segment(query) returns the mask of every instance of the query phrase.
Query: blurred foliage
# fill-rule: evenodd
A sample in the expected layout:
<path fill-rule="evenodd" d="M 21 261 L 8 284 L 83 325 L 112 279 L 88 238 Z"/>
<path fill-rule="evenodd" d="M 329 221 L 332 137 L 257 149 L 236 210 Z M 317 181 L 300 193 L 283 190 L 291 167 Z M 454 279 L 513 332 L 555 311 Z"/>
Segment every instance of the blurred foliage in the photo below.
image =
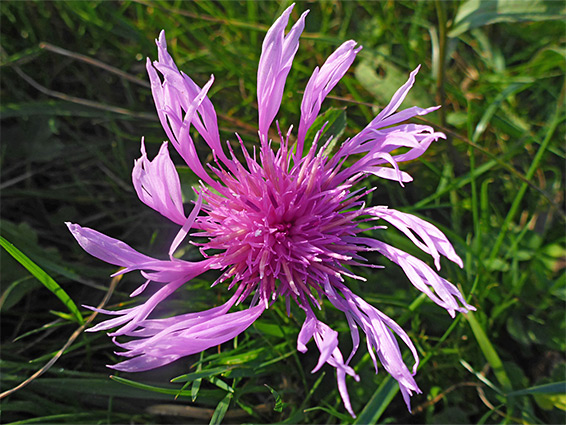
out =
<path fill-rule="evenodd" d="M 140 203 L 131 187 L 130 174 L 142 135 L 153 154 L 165 136 L 157 120 L 145 72 L 145 57 L 156 58 L 154 39 L 163 28 L 177 65 L 201 85 L 214 73 L 216 80 L 209 94 L 218 113 L 222 139 L 233 140 L 235 131 L 252 147 L 257 136 L 256 71 L 264 33 L 287 2 L 138 1 L 0 2 L 1 46 L 1 233 L 7 249 L 1 249 L 1 391 L 10 390 L 40 370 L 70 341 L 62 356 L 41 376 L 2 400 L 2 423 L 339 423 L 565 423 L 565 341 L 566 261 L 564 210 L 566 25 L 563 2 L 514 0 L 449 2 L 379 1 L 326 1 L 298 3 L 292 16 L 311 9 L 278 116 L 282 129 L 297 123 L 302 92 L 310 75 L 340 43 L 351 38 L 365 46 L 353 66 L 324 103 L 331 131 L 343 140 L 365 126 L 419 63 L 423 65 L 406 104 L 444 105 L 440 111 L 426 117 L 449 138 L 432 146 L 422 158 L 403 167 L 417 178 L 403 189 L 396 183 L 378 181 L 369 201 L 410 211 L 440 225 L 465 261 L 463 270 L 445 262 L 441 275 L 459 286 L 479 311 L 451 320 L 443 310 L 420 297 L 396 267 L 364 272 L 368 283 L 351 282 L 352 289 L 399 322 L 413 338 L 423 360 L 416 379 L 424 394 L 413 397 L 413 414 L 407 412 L 396 383 L 383 371 L 375 375 L 369 356 L 360 351 L 352 362 L 362 381 L 348 383 L 358 420 L 344 413 L 331 367 L 311 375 L 317 356 L 313 348 L 305 355 L 296 352 L 296 339 L 303 317 L 295 308 L 289 318 L 280 302 L 234 341 L 151 372 L 110 377 L 105 365 L 115 363 L 114 347 L 107 335 L 82 333 L 70 340 L 78 325 L 92 313 L 78 305 L 98 305 L 108 292 L 113 268 L 83 253 L 64 226 L 65 221 L 77 222 L 123 240 L 142 252 L 161 257 L 177 229 Z M 212 272 L 192 282 L 168 300 L 165 314 L 200 310 L 220 303 L 227 297 L 221 286 L 209 289 L 216 276 Z M 132 303 L 128 295 L 142 279 L 134 274 L 124 277 L 110 299 L 109 308 L 121 308 Z M 350 343 L 344 316 L 326 307 L 323 319 L 340 332 L 345 351 Z M 186 167 L 178 166 L 189 199 L 195 179 Z M 412 246 L 401 236 L 388 229 L 386 239 L 411 252 Z M 201 150 L 201 159 L 211 161 L 210 151 Z M 188 250 L 186 255 L 198 259 L 198 250 Z"/>

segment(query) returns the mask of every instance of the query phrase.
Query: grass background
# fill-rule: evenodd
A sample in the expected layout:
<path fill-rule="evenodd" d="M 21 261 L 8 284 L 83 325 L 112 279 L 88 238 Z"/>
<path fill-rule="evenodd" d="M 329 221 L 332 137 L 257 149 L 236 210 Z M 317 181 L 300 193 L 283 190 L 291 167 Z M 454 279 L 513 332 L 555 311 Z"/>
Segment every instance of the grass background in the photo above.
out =
<path fill-rule="evenodd" d="M 161 257 L 177 229 L 137 199 L 129 177 L 142 135 L 153 155 L 165 136 L 157 120 L 145 71 L 145 57 L 156 58 L 155 36 L 164 28 L 177 65 L 201 85 L 214 73 L 216 80 L 209 94 L 218 112 L 222 139 L 232 139 L 237 131 L 251 147 L 257 135 L 256 75 L 262 40 L 268 27 L 289 3 L 182 1 L 1 2 L 1 245 L 1 382 L 3 423 L 550 423 L 564 423 L 566 406 L 565 361 L 566 258 L 564 209 L 566 32 L 564 1 L 473 1 L 462 2 L 354 1 L 298 2 L 292 15 L 295 20 L 304 9 L 311 9 L 278 116 L 283 128 L 297 123 L 302 91 L 312 71 L 343 41 L 353 38 L 365 47 L 324 106 L 347 123 L 341 141 L 363 128 L 419 63 L 423 66 L 405 106 L 443 104 L 442 110 L 425 117 L 449 136 L 433 145 L 422 158 L 402 166 L 416 178 L 406 187 L 376 179 L 366 183 L 378 187 L 369 202 L 417 214 L 443 228 L 465 262 L 463 271 L 444 261 L 441 275 L 458 285 L 479 311 L 451 320 L 445 311 L 421 297 L 397 268 L 376 256 L 368 259 L 387 268 L 366 273 L 367 283 L 350 282 L 353 290 L 400 323 L 416 343 L 422 362 L 416 379 L 424 394 L 413 397 L 413 415 L 407 412 L 395 382 L 382 370 L 375 376 L 369 357 L 361 348 L 352 363 L 362 380 L 348 383 L 357 420 L 344 413 L 331 367 L 311 375 L 317 356 L 311 343 L 308 354 L 296 353 L 296 339 L 303 317 L 296 311 L 288 318 L 280 301 L 235 341 L 144 374 L 115 374 L 104 366 L 116 362 L 113 345 L 107 335 L 81 332 L 96 318 L 80 305 L 130 306 L 129 294 L 141 281 L 134 273 L 119 281 L 107 277 L 116 270 L 82 252 L 62 223 L 77 222 L 123 240 L 143 253 Z M 197 279 L 176 293 L 158 313 L 165 314 L 201 310 L 223 302 L 228 297 L 223 287 L 208 288 L 215 277 L 212 273 Z M 342 314 L 326 307 L 321 318 L 340 332 L 344 353 L 349 349 L 348 326 Z M 195 180 L 186 167 L 178 165 L 188 200 Z M 410 243 L 390 229 L 386 240 L 410 251 Z M 187 258 L 199 256 L 188 249 Z M 210 159 L 205 148 L 200 157 Z"/>

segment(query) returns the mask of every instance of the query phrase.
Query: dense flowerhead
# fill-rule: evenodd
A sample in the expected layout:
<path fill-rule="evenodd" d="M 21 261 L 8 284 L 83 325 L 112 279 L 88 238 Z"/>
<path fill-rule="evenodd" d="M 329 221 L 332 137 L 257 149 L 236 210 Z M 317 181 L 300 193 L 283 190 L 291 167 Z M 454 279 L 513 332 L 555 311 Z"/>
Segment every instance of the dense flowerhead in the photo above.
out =
<path fill-rule="evenodd" d="M 441 277 L 426 262 L 363 233 L 389 223 L 405 234 L 416 246 L 431 256 L 438 270 L 442 255 L 462 267 L 462 262 L 443 233 L 420 218 L 383 206 L 365 206 L 364 197 L 370 190 L 361 183 L 368 174 L 404 183 L 413 179 L 399 168 L 399 163 L 417 158 L 435 141 L 445 136 L 426 125 L 402 123 L 408 119 L 438 109 L 414 107 L 396 112 L 415 81 L 418 68 L 411 73 L 406 84 L 397 91 L 390 102 L 360 133 L 340 144 L 332 155 L 327 148 L 332 139 L 321 140 L 322 129 L 310 140 L 305 139 L 321 109 L 322 102 L 350 67 L 361 48 L 352 40 L 341 44 L 320 68 L 316 67 L 304 90 L 296 139 L 292 137 L 292 128 L 284 135 L 277 125 L 278 140 L 270 140 L 268 134 L 279 109 L 287 76 L 290 70 L 307 12 L 303 13 L 289 31 L 285 31 L 293 5 L 276 20 L 264 39 L 258 70 L 258 98 L 259 126 L 257 146 L 250 153 L 238 135 L 236 143 L 221 144 L 215 110 L 207 94 L 214 76 L 202 88 L 177 68 L 168 51 L 164 32 L 157 39 L 158 61 L 146 63 L 158 115 L 170 143 L 201 181 L 193 211 L 185 214 L 179 180 L 165 141 L 155 159 L 149 160 L 142 140 L 142 157 L 134 164 L 133 183 L 140 200 L 181 227 L 171 244 L 168 260 L 153 259 L 112 238 L 72 223 L 69 228 L 84 249 L 101 259 L 124 268 L 120 273 L 139 269 L 146 280 L 131 296 L 141 294 L 153 281 L 154 292 L 142 305 L 114 312 L 102 311 L 117 316 L 90 329 L 94 331 L 120 327 L 110 335 L 135 337 L 126 343 L 115 343 L 127 351 L 116 353 L 129 359 L 112 367 L 125 371 L 149 370 L 225 342 L 242 332 L 279 298 L 296 302 L 306 315 L 298 336 L 297 349 L 304 353 L 311 338 L 321 353 L 315 371 L 327 363 L 336 368 L 339 390 L 347 410 L 354 415 L 346 387 L 346 374 L 360 380 L 349 362 L 360 345 L 360 329 L 365 333 L 368 350 L 377 370 L 378 361 L 397 380 L 408 407 L 410 394 L 420 391 L 413 377 L 419 361 L 416 350 L 405 331 L 390 318 L 347 288 L 349 279 L 366 280 L 356 275 L 356 266 L 368 266 L 363 253 L 375 250 L 402 268 L 413 285 L 452 315 L 471 309 L 455 286 Z M 210 269 L 219 270 L 217 283 L 234 292 L 225 304 L 208 310 L 161 319 L 149 318 L 154 308 L 174 291 L 194 277 Z M 324 297 L 345 314 L 351 330 L 353 349 L 346 361 L 339 348 L 337 332 L 315 317 Z M 191 231 L 204 258 L 199 262 L 189 262 L 173 257 L 177 248 Z M 206 165 L 200 161 L 190 130 L 193 126 L 214 155 L 214 162 Z M 397 337 L 407 345 L 415 360 L 411 371 L 404 363 Z M 228 310 L 251 295 L 251 307 L 233 312 Z M 376 222 L 375 227 L 359 226 L 363 222 Z"/>
<path fill-rule="evenodd" d="M 357 177 L 337 184 L 335 180 L 339 167 L 322 154 L 322 148 L 316 153 L 316 142 L 308 154 L 293 164 L 287 140 L 281 138 L 280 148 L 275 153 L 268 144 L 262 144 L 258 161 L 254 160 L 244 148 L 246 164 L 242 165 L 233 157 L 234 169 L 231 174 L 215 169 L 218 178 L 224 183 L 221 193 L 203 187 L 200 192 L 204 200 L 203 209 L 207 214 L 198 217 L 195 226 L 204 231 L 196 235 L 210 239 L 200 248 L 204 255 L 210 250 L 221 250 L 214 256 L 222 268 L 228 268 L 220 280 L 231 279 L 232 285 L 241 282 L 246 286 L 246 294 L 257 288 L 257 295 L 266 307 L 281 294 L 306 303 L 308 299 L 319 304 L 313 293 L 320 293 L 323 282 L 348 272 L 344 267 L 356 254 L 356 247 L 346 242 L 343 237 L 354 236 L 358 231 L 355 219 L 360 213 L 358 203 L 350 190 Z"/>

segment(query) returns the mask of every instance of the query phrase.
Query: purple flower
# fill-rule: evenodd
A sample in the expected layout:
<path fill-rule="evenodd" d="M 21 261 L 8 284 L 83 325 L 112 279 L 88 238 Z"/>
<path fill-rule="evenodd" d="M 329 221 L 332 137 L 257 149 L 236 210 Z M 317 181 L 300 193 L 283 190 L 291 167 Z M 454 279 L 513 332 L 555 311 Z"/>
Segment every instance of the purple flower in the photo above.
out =
<path fill-rule="evenodd" d="M 118 311 L 99 310 L 115 317 L 93 327 L 90 332 L 118 328 L 110 334 L 127 359 L 111 368 L 129 372 L 149 370 L 226 342 L 245 330 L 280 297 L 294 301 L 307 315 L 298 336 L 297 349 L 305 353 L 312 338 L 321 354 L 313 373 L 327 363 L 336 368 L 339 392 L 349 413 L 354 416 L 346 386 L 346 374 L 360 380 L 349 363 L 360 344 L 360 328 L 366 336 L 366 344 L 377 371 L 378 361 L 397 380 L 408 407 L 411 393 L 421 393 L 413 377 L 418 367 L 417 351 L 405 331 L 390 318 L 349 290 L 345 277 L 364 281 L 350 266 L 367 266 L 362 253 L 375 250 L 401 267 L 415 287 L 451 314 L 476 309 L 467 304 L 457 288 L 416 257 L 385 243 L 361 234 L 372 229 L 360 229 L 359 223 L 380 220 L 394 226 L 431 257 L 439 270 L 441 254 L 462 267 L 462 262 L 443 233 L 422 219 L 384 206 L 367 207 L 361 199 L 372 190 L 355 188 L 368 174 L 404 183 L 413 180 L 397 164 L 419 157 L 433 141 L 446 137 L 429 126 L 399 123 L 438 109 L 413 107 L 396 112 L 415 80 L 418 68 L 411 73 L 408 82 L 397 91 L 390 103 L 359 134 L 343 143 L 332 157 L 325 154 L 329 140 L 320 141 L 321 129 L 310 146 L 305 146 L 305 137 L 320 111 L 322 102 L 350 67 L 360 49 L 353 40 L 345 42 L 313 73 L 305 88 L 296 144 L 289 143 L 291 129 L 274 144 L 267 136 L 279 109 L 285 84 L 308 12 L 304 13 L 286 35 L 285 30 L 293 5 L 276 20 L 264 39 L 258 72 L 259 152 L 248 152 L 237 134 L 244 161 L 239 161 L 228 142 L 225 151 L 220 140 L 215 109 L 207 96 L 213 77 L 201 88 L 177 68 L 168 52 L 163 31 L 157 40 L 158 61 L 146 63 L 158 116 L 171 144 L 201 181 L 195 206 L 187 216 L 183 207 L 179 177 L 170 158 L 166 141 L 153 161 L 148 160 L 142 139 L 141 158 L 134 163 L 133 183 L 140 200 L 181 227 L 170 248 L 168 260 L 158 260 L 142 254 L 122 242 L 75 224 L 67 225 L 84 250 L 106 262 L 124 268 L 119 274 L 138 269 L 147 281 L 131 295 L 139 295 L 151 282 L 156 291 L 142 305 Z M 234 293 L 227 303 L 209 310 L 161 319 L 148 318 L 156 306 L 176 289 L 211 268 L 221 272 L 215 284 L 224 284 Z M 315 317 L 322 295 L 347 316 L 354 348 L 346 360 L 339 348 L 338 333 Z M 199 230 L 192 234 L 207 241 L 198 245 L 204 259 L 197 262 L 180 261 L 173 254 L 192 228 Z M 215 165 L 202 166 L 189 130 L 193 126 L 213 152 Z M 415 361 L 411 370 L 405 364 L 396 338 L 400 338 L 412 353 Z M 253 298 L 249 308 L 233 312 L 228 311 L 248 297 Z M 127 343 L 116 342 L 118 336 L 132 337 Z"/>

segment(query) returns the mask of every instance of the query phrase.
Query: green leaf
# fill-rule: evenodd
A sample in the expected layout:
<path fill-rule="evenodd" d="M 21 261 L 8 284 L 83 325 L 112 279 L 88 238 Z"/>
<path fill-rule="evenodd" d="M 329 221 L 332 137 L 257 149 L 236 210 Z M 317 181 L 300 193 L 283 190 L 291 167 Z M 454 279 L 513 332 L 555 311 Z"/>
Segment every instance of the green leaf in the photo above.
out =
<path fill-rule="evenodd" d="M 66 323 L 58 321 L 53 321 L 55 322 L 48 323 L 24 333 L 18 336 L 14 339 L 14 342 L 27 337 L 34 334 L 65 325 Z"/>
<path fill-rule="evenodd" d="M 553 408 L 557 408 L 561 410 L 566 411 L 566 394 L 534 394 L 535 400 L 540 407 L 546 410 L 552 410 Z"/>
<path fill-rule="evenodd" d="M 191 399 L 194 403 L 196 401 L 200 388 L 200 387 L 202 380 L 203 379 L 197 379 L 193 381 L 191 388 Z"/>
<path fill-rule="evenodd" d="M 21 65 L 26 63 L 32 60 L 42 53 L 44 51 L 38 45 L 33 47 L 29 48 L 11 55 L 0 60 L 0 66 L 15 65 Z"/>
<path fill-rule="evenodd" d="M 76 305 L 64 290 L 59 285 L 56 281 L 52 278 L 42 269 L 12 244 L 4 238 L 0 236 L 0 245 L 17 261 L 24 267 L 48 289 L 56 295 L 63 303 L 68 308 L 76 322 L 80 324 L 84 323 L 83 317 Z"/>
<path fill-rule="evenodd" d="M 448 36 L 453 38 L 458 36 L 471 29 L 500 22 L 515 22 L 530 21 L 558 20 L 566 18 L 566 10 L 565 3 L 561 1 L 525 0 L 469 0 L 461 4 L 459 8 Z"/>
<path fill-rule="evenodd" d="M 345 423 L 350 423 L 351 421 L 351 417 L 347 414 L 342 413 L 336 410 L 334 407 L 330 406 L 325 407 L 323 406 L 316 406 L 318 407 L 309 408 L 304 410 L 305 413 L 315 411 L 322 411 L 327 413 L 335 417 L 341 421 Z"/>
<path fill-rule="evenodd" d="M 258 322 L 254 323 L 254 328 L 256 329 L 264 335 L 273 336 L 279 338 L 283 338 L 287 335 L 292 333 L 296 330 L 291 327 L 278 324 Z"/>
<path fill-rule="evenodd" d="M 472 141 L 477 142 L 486 129 L 487 129 L 488 125 L 500 107 L 503 102 L 510 96 L 523 89 L 525 86 L 524 84 L 516 83 L 511 84 L 500 93 L 490 105 L 485 108 L 485 111 L 482 116 L 476 127 L 472 136 Z"/>
<path fill-rule="evenodd" d="M 468 363 L 464 360 L 460 358 L 460 363 L 480 381 L 500 395 L 503 395 L 503 392 L 482 373 L 478 372 Z"/>
<path fill-rule="evenodd" d="M 265 388 L 266 386 L 275 398 L 275 405 L 273 410 L 277 412 L 282 412 L 282 411 L 287 405 L 287 403 L 284 403 L 279 393 L 274 389 L 268 385 L 264 384 Z"/>
<path fill-rule="evenodd" d="M 218 367 L 205 370 L 182 375 L 171 379 L 171 382 L 189 382 L 201 378 L 208 378 L 217 375 L 225 373 L 234 367 L 228 367 L 222 366 L 224 367 Z"/>
<path fill-rule="evenodd" d="M 196 400 L 200 389 L 201 381 L 202 383 L 202 378 L 197 378 L 192 382 L 191 391 L 191 399 L 194 403 Z M 200 360 L 197 365 L 197 373 L 202 371 L 202 363 L 204 354 L 202 351 L 200 354 Z M 184 385 L 182 389 L 186 388 L 184 387 L 191 381 L 187 381 L 187 384 Z"/>
<path fill-rule="evenodd" d="M 551 410 L 556 407 L 558 409 L 566 411 L 566 394 L 534 394 L 535 400 L 540 407 L 546 410 Z"/>
<path fill-rule="evenodd" d="M 490 340 L 480 324 L 475 317 L 475 315 L 471 311 L 465 315 L 465 316 L 484 355 L 494 372 L 497 379 L 504 391 L 510 391 L 512 388 L 511 382 L 504 368 L 501 360 Z"/>
<path fill-rule="evenodd" d="M 346 127 L 347 122 L 346 117 L 346 112 L 345 108 L 333 108 L 331 107 L 322 114 L 318 116 L 307 132 L 305 139 L 305 146 L 308 148 L 314 139 L 316 133 L 324 127 L 324 128 L 318 140 L 319 146 L 322 146 L 332 136 L 333 138 L 329 145 L 325 150 L 325 154 L 330 154 L 333 148 L 337 143 L 339 138 L 343 133 Z"/>
<path fill-rule="evenodd" d="M 233 393 L 229 392 L 220 402 L 217 406 L 210 421 L 210 425 L 215 425 L 221 423 L 229 407 L 231 400 L 233 396 Z"/>
<path fill-rule="evenodd" d="M 13 281 L 8 287 L 4 289 L 0 298 L 0 311 L 7 311 L 19 302 L 28 293 L 42 286 L 39 282 L 27 273 L 26 276 L 20 279 Z M 3 270 L 5 270 L 9 267 L 8 262 L 4 260 L 2 263 Z M 4 271 L 2 278 L 8 280 L 9 276 L 6 276 Z"/>
<path fill-rule="evenodd" d="M 220 388 L 228 392 L 233 393 L 234 393 L 234 389 L 225 382 L 218 378 L 214 376 L 208 377 L 208 381 Z"/>
<path fill-rule="evenodd" d="M 145 390 L 162 394 L 167 394 L 177 396 L 190 396 L 190 391 L 180 391 L 174 388 L 168 388 L 158 387 L 151 385 L 137 382 L 127 379 L 113 375 L 110 375 L 110 379 L 123 384 L 139 389 Z"/>
<path fill-rule="evenodd" d="M 376 424 L 385 410 L 389 405 L 399 390 L 397 383 L 390 375 L 387 375 L 359 415 L 353 423 L 357 425 L 366 424 Z"/>
<path fill-rule="evenodd" d="M 43 378 L 34 381 L 29 385 L 43 397 L 51 395 L 53 399 L 66 398 L 76 396 L 78 393 L 85 397 L 120 397 L 144 400 L 158 400 L 171 401 L 178 390 L 174 388 L 168 389 L 154 387 L 142 384 L 136 386 L 130 385 L 135 388 L 128 388 L 126 392 L 123 385 L 126 380 L 104 378 L 83 378 L 80 376 L 91 376 L 86 374 L 78 374 L 74 372 L 60 378 Z M 151 392 L 147 392 L 150 387 Z M 160 390 L 166 391 L 155 391 Z"/>
<path fill-rule="evenodd" d="M 562 394 L 566 393 L 566 381 L 561 381 L 563 382 L 558 382 L 535 386 L 521 390 L 514 391 L 507 394 L 509 396 L 516 396 L 532 394 Z"/>

